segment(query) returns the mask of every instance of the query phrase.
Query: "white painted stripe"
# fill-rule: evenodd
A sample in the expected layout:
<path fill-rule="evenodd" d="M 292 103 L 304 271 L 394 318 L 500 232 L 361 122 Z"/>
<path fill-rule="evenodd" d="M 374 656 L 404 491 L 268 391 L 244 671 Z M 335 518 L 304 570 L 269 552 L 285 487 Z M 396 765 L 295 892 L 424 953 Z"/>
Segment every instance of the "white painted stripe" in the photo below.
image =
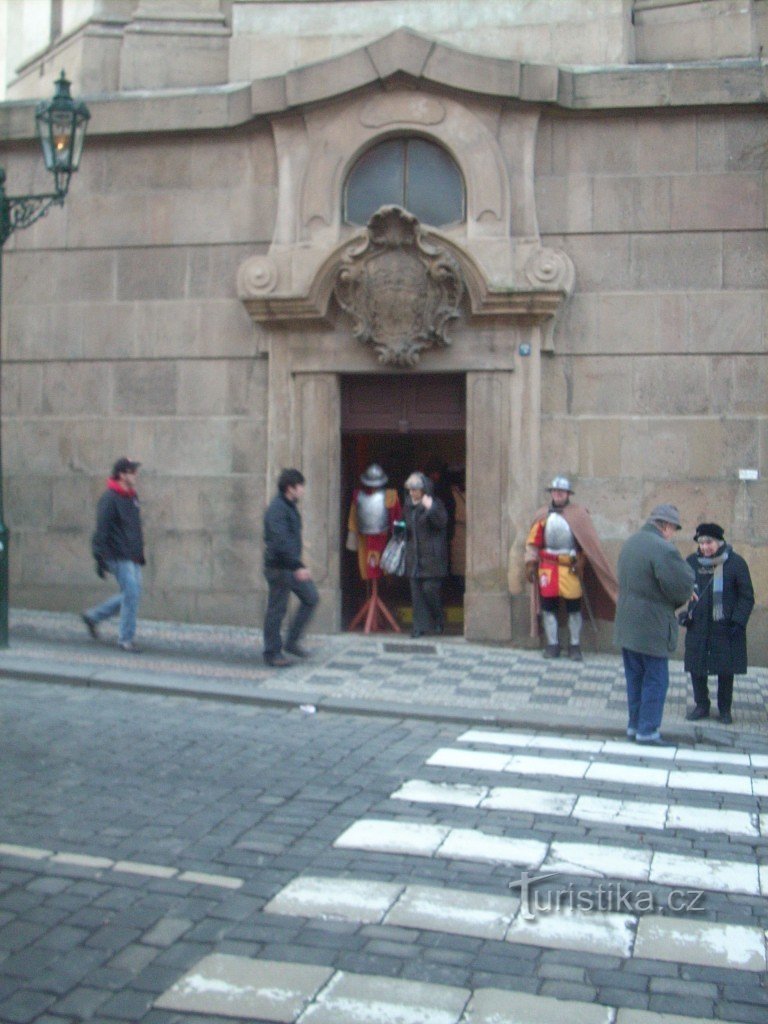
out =
<path fill-rule="evenodd" d="M 644 881 L 648 879 L 652 855 L 650 850 L 581 843 L 574 843 L 554 841 L 550 846 L 549 854 L 541 865 L 541 870 L 600 878 L 615 878 Z"/>
<path fill-rule="evenodd" d="M 179 881 L 189 883 L 229 889 L 240 889 L 244 883 L 242 879 L 203 872 L 191 871 L 185 871 L 177 877 Z"/>
<path fill-rule="evenodd" d="M 517 754 L 512 756 L 476 751 L 457 751 L 450 748 L 440 748 L 425 763 L 431 766 L 452 767 L 476 770 L 501 771 L 525 775 L 548 776 L 563 778 L 585 778 L 655 787 L 660 787 L 742 795 L 768 795 L 768 780 L 753 780 L 746 775 L 621 765 L 608 762 L 594 762 L 577 759 L 553 758 Z"/>
<path fill-rule="evenodd" d="M 757 822 L 757 815 L 750 812 L 676 805 L 670 805 L 667 820 L 667 828 L 683 828 L 698 832 L 708 832 L 757 837 L 761 834 Z M 766 826 L 768 826 L 768 816 L 766 816 Z"/>
<path fill-rule="evenodd" d="M 43 860 L 53 856 L 53 851 L 39 848 L 13 844 L 0 844 L 0 855 L 3 855 L 35 860 Z"/>
<path fill-rule="evenodd" d="M 726 793 L 742 795 L 752 795 L 753 791 L 751 779 L 747 776 L 739 776 L 715 773 L 673 770 L 669 772 L 668 787 L 675 788 L 698 790 L 708 792 Z"/>
<path fill-rule="evenodd" d="M 459 987 L 376 976 L 360 976 L 339 970 L 300 1017 L 301 1024 L 396 1024 L 457 1024 L 470 997 L 470 991 Z"/>
<path fill-rule="evenodd" d="M 768 864 L 764 864 L 759 867 L 759 874 L 761 890 L 761 894 L 765 897 L 768 897 Z"/>
<path fill-rule="evenodd" d="M 587 779 L 619 784 L 638 785 L 653 787 L 664 787 L 667 782 L 668 773 L 666 769 L 625 765 L 619 765 L 609 762 L 596 762 L 591 764 L 586 774 Z"/>
<path fill-rule="evenodd" d="M 142 875 L 158 878 L 172 878 L 192 884 L 203 884 L 221 888 L 234 889 L 241 888 L 245 880 L 232 876 L 217 875 L 191 871 L 180 874 L 177 868 L 167 866 L 128 861 L 115 862 L 105 857 L 62 851 L 57 852 L 41 849 L 10 844 L 0 844 L 0 855 L 15 856 L 36 861 L 49 860 L 54 864 L 97 870 L 111 870 L 115 872 Z"/>
<path fill-rule="evenodd" d="M 344 919 L 368 923 L 379 923 L 404 890 L 404 884 L 379 882 L 344 878 L 326 878 L 311 876 L 300 876 L 292 881 L 276 894 L 266 905 L 263 912 L 284 915 Z"/>
<path fill-rule="evenodd" d="M 645 881 L 717 891 L 761 894 L 757 866 L 739 861 L 727 861 L 659 853 L 646 849 L 590 843 L 552 842 L 548 847 L 545 842 L 489 834 L 478 830 L 371 819 L 365 819 L 350 826 L 334 843 L 335 847 L 367 850 L 373 852 L 459 859 L 506 864 L 588 877 Z"/>
<path fill-rule="evenodd" d="M 641 747 L 630 741 L 605 741 L 553 736 L 546 734 L 477 729 L 470 729 L 458 737 L 457 742 L 493 745 L 507 747 L 570 750 L 598 755 L 615 754 L 644 758 L 648 757 L 694 763 L 719 764 L 758 768 L 768 768 L 768 756 L 710 750 L 694 749 L 672 745 L 663 748 Z"/>
<path fill-rule="evenodd" d="M 566 1021 L 570 1024 L 614 1024 L 616 1011 L 613 1007 L 567 1000 L 562 1000 L 547 996 L 531 995 L 525 992 L 494 989 L 483 989 L 475 991 L 460 1024 L 562 1024 Z"/>
<path fill-rule="evenodd" d="M 535 920 L 526 920 L 521 916 L 516 917 L 507 934 L 507 941 L 564 950 L 577 950 L 585 952 L 627 958 L 631 956 L 636 920 L 634 916 L 615 913 L 594 912 L 586 913 L 562 909 L 556 912 L 538 915 Z"/>
<path fill-rule="evenodd" d="M 765 936 L 760 934 L 760 929 L 714 922 L 694 921 L 686 919 L 646 916 L 639 921 L 634 953 L 637 957 L 761 972 L 766 969 Z"/>
<path fill-rule="evenodd" d="M 568 904 L 548 912 L 547 894 L 529 896 L 529 902 L 522 909 L 518 899 L 445 888 L 409 884 L 397 895 L 398 886 L 364 881 L 341 888 L 344 880 L 305 876 L 290 883 L 265 907 L 266 912 L 313 919 L 335 918 L 362 923 L 389 925 L 532 945 L 544 948 L 596 953 L 626 959 L 636 957 L 750 970 L 763 970 L 765 965 L 764 931 L 757 926 L 729 925 L 699 921 L 693 914 L 682 917 L 573 909 Z"/>
<path fill-rule="evenodd" d="M 653 855 L 650 877 L 651 882 L 668 885 L 725 892 L 760 895 L 760 886 L 757 865 L 751 864 L 658 852 Z"/>
<path fill-rule="evenodd" d="M 537 867 L 547 853 L 547 844 L 536 840 L 508 838 L 503 836 L 493 835 L 470 829 L 451 829 L 437 853 L 439 857 L 516 865 L 526 867 Z"/>
<path fill-rule="evenodd" d="M 768 836 L 768 814 L 761 814 L 759 822 L 756 813 L 684 805 L 626 800 L 568 793 L 551 793 L 545 790 L 474 786 L 446 783 L 435 783 L 419 780 L 408 780 L 390 798 L 416 803 L 460 806 L 573 818 L 605 825 L 626 826 L 659 830 L 680 828 L 706 833 L 757 837 L 761 835 Z"/>

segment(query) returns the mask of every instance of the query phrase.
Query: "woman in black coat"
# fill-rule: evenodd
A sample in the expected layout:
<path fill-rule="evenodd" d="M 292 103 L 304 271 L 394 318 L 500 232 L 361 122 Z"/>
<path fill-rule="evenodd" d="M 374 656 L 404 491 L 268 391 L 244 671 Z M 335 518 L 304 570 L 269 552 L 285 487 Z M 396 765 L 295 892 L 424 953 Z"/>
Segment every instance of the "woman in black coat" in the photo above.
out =
<path fill-rule="evenodd" d="M 406 524 L 406 574 L 409 578 L 413 609 L 412 637 L 418 637 L 430 632 L 441 634 L 444 630 L 444 617 L 441 600 L 442 581 L 448 575 L 447 512 L 445 506 L 440 499 L 433 496 L 432 482 L 421 473 L 412 473 L 406 481 L 405 486 L 408 492 L 404 507 L 404 516 Z"/>
<path fill-rule="evenodd" d="M 699 599 L 689 605 L 685 649 L 685 669 L 691 674 L 695 706 L 685 717 L 692 721 L 709 717 L 710 710 L 708 675 L 716 674 L 718 678 L 717 702 L 720 722 L 732 724 L 731 712 L 734 676 L 747 673 L 746 627 L 754 604 L 754 593 L 748 565 L 725 541 L 723 528 L 715 523 L 700 523 L 693 538 L 699 545 L 698 553 L 686 559 L 696 573 L 696 589 Z"/>

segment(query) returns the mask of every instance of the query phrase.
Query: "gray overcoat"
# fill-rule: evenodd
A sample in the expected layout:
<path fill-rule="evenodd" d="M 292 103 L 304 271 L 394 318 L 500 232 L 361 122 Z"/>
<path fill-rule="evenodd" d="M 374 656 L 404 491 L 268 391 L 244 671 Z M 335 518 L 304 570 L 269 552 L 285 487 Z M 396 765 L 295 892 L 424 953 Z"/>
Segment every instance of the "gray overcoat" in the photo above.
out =
<path fill-rule="evenodd" d="M 672 543 L 664 538 L 654 525 L 646 523 L 640 530 L 626 541 L 619 556 L 618 567 L 619 594 L 614 629 L 614 641 L 619 647 L 643 654 L 666 658 L 676 649 L 678 626 L 674 613 L 676 608 L 686 603 L 691 595 L 696 575 Z"/>

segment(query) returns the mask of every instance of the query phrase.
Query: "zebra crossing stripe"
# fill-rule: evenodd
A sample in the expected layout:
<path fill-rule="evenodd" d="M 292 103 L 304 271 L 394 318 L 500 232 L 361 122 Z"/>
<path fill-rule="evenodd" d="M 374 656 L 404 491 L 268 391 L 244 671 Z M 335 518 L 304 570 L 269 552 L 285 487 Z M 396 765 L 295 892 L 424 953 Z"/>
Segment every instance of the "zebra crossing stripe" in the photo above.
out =
<path fill-rule="evenodd" d="M 762 973 L 766 968 L 766 934 L 760 927 L 703 921 L 690 917 L 676 917 L 602 910 L 584 911 L 560 904 L 546 893 L 531 907 L 516 897 L 501 897 L 469 891 L 420 885 L 392 886 L 386 898 L 392 901 L 385 907 L 380 883 L 301 876 L 284 887 L 264 908 L 264 913 L 306 918 L 339 919 L 368 924 L 382 924 L 555 949 L 592 953 L 625 959 L 640 958 Z"/>
<path fill-rule="evenodd" d="M 729 752 L 690 749 L 685 747 L 639 748 L 635 743 L 624 741 L 578 739 L 540 734 L 471 729 L 458 737 L 457 742 L 482 744 L 521 748 L 531 748 L 574 751 L 598 755 L 618 754 L 645 758 L 649 756 L 654 758 L 705 763 L 711 765 L 724 764 L 759 769 L 768 767 L 768 755 L 753 755 Z"/>
<path fill-rule="evenodd" d="M 661 884 L 686 884 L 711 891 L 759 896 L 768 879 L 768 871 L 760 874 L 756 865 L 743 862 L 681 856 L 628 847 L 554 841 L 549 844 L 543 841 L 494 835 L 480 830 L 375 819 L 362 819 L 352 825 L 335 840 L 334 847 L 386 853 L 457 859 L 505 864 L 582 876 L 657 882 Z"/>
<path fill-rule="evenodd" d="M 603 824 L 649 828 L 659 830 L 683 828 L 703 832 L 757 837 L 768 834 L 768 814 L 758 815 L 752 812 L 626 800 L 512 787 L 469 786 L 465 784 L 435 783 L 423 780 L 407 780 L 390 798 L 410 802 L 470 807 L 487 810 L 501 810 L 571 818 Z"/>
<path fill-rule="evenodd" d="M 687 789 L 726 794 L 768 796 L 768 779 L 753 779 L 744 775 L 690 771 L 615 764 L 611 762 L 596 762 L 574 759 L 538 757 L 533 755 L 513 755 L 448 748 L 440 748 L 425 761 L 428 766 L 456 768 L 481 771 L 507 772 L 525 775 L 571 778 L 632 784 L 658 788 Z"/>

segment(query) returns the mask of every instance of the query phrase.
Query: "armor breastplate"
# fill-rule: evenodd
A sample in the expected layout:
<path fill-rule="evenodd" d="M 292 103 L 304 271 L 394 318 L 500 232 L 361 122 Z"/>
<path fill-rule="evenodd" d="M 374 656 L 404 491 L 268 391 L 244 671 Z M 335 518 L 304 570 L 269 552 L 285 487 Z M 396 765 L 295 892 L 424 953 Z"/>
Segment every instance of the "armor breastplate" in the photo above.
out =
<path fill-rule="evenodd" d="M 553 553 L 564 554 L 569 554 L 575 551 L 576 547 L 574 537 L 571 529 L 565 518 L 557 512 L 550 512 L 547 518 L 544 530 L 544 543 L 545 549 Z"/>
<path fill-rule="evenodd" d="M 389 516 L 386 504 L 386 493 L 384 489 L 378 489 L 371 492 L 361 491 L 357 494 L 357 522 L 359 532 L 364 535 L 372 535 L 385 533 L 389 532 Z"/>

